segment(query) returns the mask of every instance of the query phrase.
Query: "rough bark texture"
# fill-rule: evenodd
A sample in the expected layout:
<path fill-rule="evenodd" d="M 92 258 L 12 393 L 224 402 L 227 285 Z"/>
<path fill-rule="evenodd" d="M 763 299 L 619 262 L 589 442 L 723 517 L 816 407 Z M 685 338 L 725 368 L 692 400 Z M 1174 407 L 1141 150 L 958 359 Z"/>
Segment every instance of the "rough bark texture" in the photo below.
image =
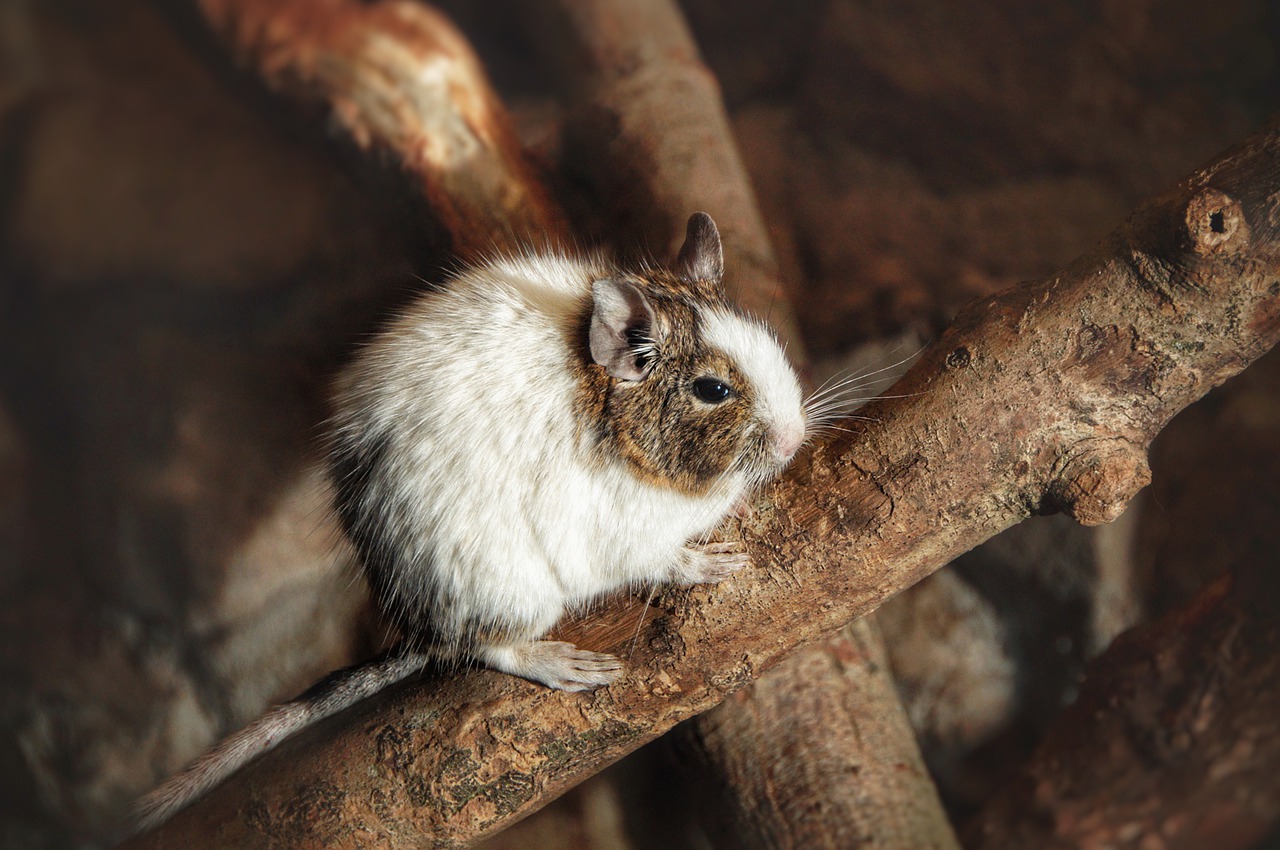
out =
<path fill-rule="evenodd" d="M 457 246 L 481 246 L 495 234 L 522 231 L 522 207 L 488 202 L 496 187 L 517 198 L 534 197 L 543 218 L 561 219 L 541 190 L 529 183 L 529 171 L 508 133 L 506 119 L 459 35 L 424 6 L 390 11 L 396 4 L 359 7 L 339 3 L 304 10 L 294 3 L 240 3 L 225 5 L 206 3 L 205 10 L 237 54 L 248 57 L 271 87 L 298 98 L 326 100 L 358 143 L 387 150 L 419 177 Z M 605 17 L 632 16 L 624 27 L 596 16 L 577 17 L 568 37 L 580 46 L 606 45 L 593 63 L 569 69 L 593 107 L 608 109 L 627 130 L 617 139 L 586 138 L 597 177 L 623 175 L 629 192 L 619 211 L 644 216 L 659 227 L 676 226 L 688 212 L 711 200 L 727 225 L 729 266 L 755 272 L 731 278 L 736 296 L 783 323 L 794 356 L 802 356 L 788 301 L 779 292 L 776 265 L 711 74 L 698 60 L 697 51 L 675 5 L 650 4 L 648 14 L 634 20 L 634 4 L 617 4 Z M 503 145 L 487 152 L 502 168 L 494 169 L 491 161 L 468 162 L 462 186 L 452 159 L 468 157 L 474 133 L 459 140 L 450 127 L 473 128 L 477 103 L 486 105 L 479 117 L 490 147 L 496 137 Z M 463 85 L 423 88 L 420 70 L 433 56 L 456 69 Z M 676 89 L 688 88 L 692 74 L 696 96 L 691 104 L 680 90 L 678 102 L 700 118 L 688 127 L 658 119 Z M 829 670 L 821 663 L 806 665 L 807 674 L 793 679 L 825 692 L 844 686 L 844 678 L 834 675 L 817 682 L 810 677 Z M 727 750 L 750 744 L 749 740 L 710 736 L 703 745 Z M 409 14 L 425 17 L 414 28 L 386 30 L 386 21 Z M 884 701 L 890 717 L 902 714 L 892 689 L 868 689 Z M 901 724 L 899 749 L 915 747 L 909 726 Z M 795 788 L 794 798 L 813 797 L 816 787 Z M 598 133 L 597 113 L 589 111 L 588 129 Z M 930 786 L 922 805 L 938 804 Z M 661 45 L 672 49 L 653 49 L 654 26 Z M 377 72 L 390 74 L 390 88 Z M 582 29 L 604 25 L 603 33 Z"/>
<path fill-rule="evenodd" d="M 677 746 L 694 754 L 694 761 L 706 761 L 719 785 L 704 795 L 712 818 L 720 823 L 719 846 L 749 848 L 899 848 L 903 850 L 958 850 L 959 846 L 918 749 L 906 713 L 900 705 L 880 634 L 872 617 L 864 617 L 818 645 L 804 649 L 684 728 L 688 731 Z"/>
<path fill-rule="evenodd" d="M 1142 208 L 1115 234 L 1062 273 L 971 304 L 898 386 L 906 398 L 880 402 L 865 411 L 873 420 L 816 449 L 766 494 L 755 517 L 739 529 L 758 566 L 750 575 L 716 588 L 668 593 L 657 601 L 667 615 L 645 629 L 620 684 L 589 696 L 554 693 L 486 672 L 406 685 L 306 734 L 251 767 L 201 803 L 131 847 L 170 846 L 209 836 L 233 846 L 365 846 L 379 841 L 449 845 L 493 831 L 677 722 L 711 706 L 776 663 L 796 646 L 828 634 L 960 553 L 1035 511 L 1061 509 L 1087 524 L 1111 520 L 1148 480 L 1145 447 L 1174 414 L 1265 352 L 1280 334 L 1276 198 L 1280 188 L 1280 136 L 1272 125 Z"/>
<path fill-rule="evenodd" d="M 317 416 L 324 375 L 386 309 L 452 261 L 420 241 L 431 219 L 420 203 L 406 211 L 404 181 L 324 144 L 317 122 L 283 121 L 280 103 L 220 70 L 225 58 L 149 19 L 174 5 L 153 0 L 0 1 L 0 401 L 14 439 L 0 440 L 0 847 L 92 847 L 133 798 L 210 742 L 369 646 L 352 642 L 360 590 L 333 569 L 320 499 L 308 491 L 299 456 Z M 1274 104 L 1279 11 L 1261 0 L 1026 3 L 997 0 L 978 9 L 924 1 L 760 0 L 744 11 L 715 0 L 686 0 L 700 48 L 723 82 L 735 129 L 813 350 L 825 358 L 908 325 L 933 339 L 965 301 L 1054 270 L 1113 228 L 1137 201 L 1254 126 Z M 1198 432 L 1174 451 L 1152 451 L 1155 486 L 1139 512 L 1150 532 L 1138 555 L 1163 555 L 1145 584 L 1153 610 L 1180 603 L 1230 562 L 1231 522 L 1267 527 L 1266 458 L 1279 441 L 1246 429 L 1233 446 L 1245 469 L 1223 466 L 1231 441 Z M 516 114 L 521 138 L 557 160 L 560 113 L 539 63 L 512 46 L 529 35 L 489 1 L 448 0 Z M 629 758 L 610 773 L 624 779 L 627 828 L 636 850 L 706 845 L 678 838 L 694 811 L 673 789 L 674 764 L 640 776 Z M 966 734 L 1000 721 L 999 704 L 956 694 L 950 664 L 972 632 L 948 627 L 944 654 L 925 658 L 906 645 L 925 684 L 945 680 L 953 712 L 927 710 Z M 1248 425 L 1273 404 L 1274 388 L 1248 410 L 1216 393 L 1161 434 L 1163 440 L 1206 412 Z M 612 233 L 595 212 L 611 203 L 557 183 L 581 233 Z M 1000 585 L 991 623 L 1001 626 L 1001 602 L 1026 610 L 1042 598 L 1012 594 L 986 562 L 968 557 L 966 577 Z M 583 793 L 556 801 L 561 825 L 587 815 Z M 1031 671 L 1068 676 L 1075 658 L 1041 657 Z M 1003 747 L 979 769 L 1020 764 L 1023 753 Z M 636 620 L 615 624 L 616 641 L 630 645 Z M 966 774 L 962 792 L 986 793 Z"/>
<path fill-rule="evenodd" d="M 473 259 L 497 249 L 515 250 L 530 242 L 564 244 L 564 220 L 532 172 L 503 110 L 468 42 L 440 12 L 425 4 L 400 0 L 366 3 L 353 0 L 201 0 L 205 16 L 241 62 L 251 65 L 270 88 L 306 103 L 322 103 L 360 149 L 392 155 L 418 183 L 438 221 L 452 237 L 454 249 L 463 259 Z"/>
<path fill-rule="evenodd" d="M 217 83 L 147 5 L 120 2 L 95 19 L 52 4 L 6 4 L 0 10 L 0 46 L 15 107 L 0 120 L 0 390 L 19 451 L 19 472 L 5 487 L 22 486 L 19 544 L 0 555 L 0 845 L 17 848 L 87 846 L 111 833 L 130 799 L 272 702 L 367 652 L 364 591 L 342 569 L 350 557 L 306 468 L 326 362 L 351 343 L 354 322 L 368 321 L 373 293 L 402 289 L 411 270 L 398 221 L 313 148 L 283 137 Z M 31 66 L 20 72 L 6 39 L 23 34 L 14 17 L 28 26 Z"/>
<path fill-rule="evenodd" d="M 1154 602 L 1166 614 L 1160 621 L 1127 633 L 1089 667 L 1078 702 L 1055 721 L 1039 749 L 967 827 L 967 847 L 1016 847 L 1260 848 L 1274 846 L 1275 829 L 1280 823 L 1280 780 L 1274 767 L 1280 757 L 1280 626 L 1280 577 L 1275 568 L 1280 545 L 1280 455 L 1259 448 L 1280 445 L 1280 349 L 1275 349 L 1243 374 L 1188 411 L 1160 435 L 1151 452 L 1156 478 L 1138 541 Z M 1250 494 L 1243 503 L 1230 496 L 1237 491 Z"/>

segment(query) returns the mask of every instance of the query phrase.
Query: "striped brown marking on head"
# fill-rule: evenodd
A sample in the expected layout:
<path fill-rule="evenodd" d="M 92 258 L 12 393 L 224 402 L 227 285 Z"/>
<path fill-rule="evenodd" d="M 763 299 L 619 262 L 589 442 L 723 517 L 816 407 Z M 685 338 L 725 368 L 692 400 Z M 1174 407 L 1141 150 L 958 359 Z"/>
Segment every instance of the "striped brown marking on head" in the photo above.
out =
<path fill-rule="evenodd" d="M 592 316 L 586 304 L 577 320 L 579 340 L 573 360 L 578 381 L 577 408 L 590 441 L 606 453 L 621 458 L 643 480 L 690 494 L 704 494 L 744 451 L 744 435 L 753 410 L 754 392 L 737 366 L 725 355 L 708 347 L 703 339 L 699 310 L 711 305 L 728 309 L 720 288 L 709 281 L 689 281 L 662 269 L 643 275 L 617 275 L 617 279 L 641 292 L 652 314 L 651 322 L 627 330 L 639 379 L 612 378 L 606 365 L 596 362 L 588 345 Z M 728 388 L 728 397 L 711 403 L 699 397 L 694 383 L 701 379 L 713 379 Z"/>
<path fill-rule="evenodd" d="M 707 344 L 703 320 L 709 314 L 742 316 L 728 304 L 722 284 L 723 260 L 719 234 L 709 216 L 698 212 L 689 220 L 686 241 L 671 269 L 648 269 L 632 274 L 619 273 L 593 284 L 593 294 L 575 319 L 577 334 L 572 367 L 578 378 L 577 407 L 588 442 L 604 455 L 619 457 L 643 480 L 693 495 L 705 494 L 724 473 L 736 468 L 756 476 L 775 467 L 764 425 L 754 422 L 756 388 L 728 354 Z"/>

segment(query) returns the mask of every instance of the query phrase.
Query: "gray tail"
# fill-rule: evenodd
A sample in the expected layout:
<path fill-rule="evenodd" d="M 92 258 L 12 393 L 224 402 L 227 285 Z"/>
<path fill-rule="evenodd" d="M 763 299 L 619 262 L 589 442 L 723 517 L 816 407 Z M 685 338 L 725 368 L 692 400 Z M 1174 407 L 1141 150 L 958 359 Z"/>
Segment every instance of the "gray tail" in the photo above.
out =
<path fill-rule="evenodd" d="M 273 707 L 261 717 L 222 741 L 179 773 L 140 799 L 134 806 L 134 824 L 136 832 L 147 831 L 162 823 L 200 797 L 252 759 L 272 749 L 283 740 L 303 728 L 340 711 L 423 669 L 430 661 L 430 655 L 394 649 L 387 654 L 333 673 L 293 700 Z"/>

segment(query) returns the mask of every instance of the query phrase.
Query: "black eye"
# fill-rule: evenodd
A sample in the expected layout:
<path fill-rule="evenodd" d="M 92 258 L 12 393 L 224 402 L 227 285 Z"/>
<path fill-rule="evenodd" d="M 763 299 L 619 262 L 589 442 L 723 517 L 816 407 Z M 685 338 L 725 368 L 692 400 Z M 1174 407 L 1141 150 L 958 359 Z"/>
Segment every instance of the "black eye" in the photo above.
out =
<path fill-rule="evenodd" d="M 731 387 L 726 383 L 714 377 L 702 377 L 694 380 L 692 387 L 694 395 L 701 401 L 711 404 L 717 404 L 726 400 L 733 392 Z"/>

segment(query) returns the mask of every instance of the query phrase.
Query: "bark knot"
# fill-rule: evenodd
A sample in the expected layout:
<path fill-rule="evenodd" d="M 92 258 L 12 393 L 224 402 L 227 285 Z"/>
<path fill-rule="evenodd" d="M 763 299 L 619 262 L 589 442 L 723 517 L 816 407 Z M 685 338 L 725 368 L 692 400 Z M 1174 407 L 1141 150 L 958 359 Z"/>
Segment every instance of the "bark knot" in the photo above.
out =
<path fill-rule="evenodd" d="M 1047 496 L 1052 504 L 1083 525 L 1092 526 L 1108 523 L 1118 518 L 1132 498 L 1152 480 L 1144 449 L 1124 439 L 1089 440 L 1064 460 L 1047 490 Z"/>
<path fill-rule="evenodd" d="M 948 354 L 945 360 L 945 366 L 949 369 L 961 369 L 970 365 L 972 358 L 970 351 L 966 346 L 960 346 Z"/>
<path fill-rule="evenodd" d="M 1198 192 L 1188 203 L 1184 215 L 1185 236 L 1190 250 L 1197 255 L 1206 256 L 1229 252 L 1233 253 L 1244 247 L 1249 237 L 1247 225 L 1239 204 L 1229 196 L 1215 188 L 1207 187 Z"/>

